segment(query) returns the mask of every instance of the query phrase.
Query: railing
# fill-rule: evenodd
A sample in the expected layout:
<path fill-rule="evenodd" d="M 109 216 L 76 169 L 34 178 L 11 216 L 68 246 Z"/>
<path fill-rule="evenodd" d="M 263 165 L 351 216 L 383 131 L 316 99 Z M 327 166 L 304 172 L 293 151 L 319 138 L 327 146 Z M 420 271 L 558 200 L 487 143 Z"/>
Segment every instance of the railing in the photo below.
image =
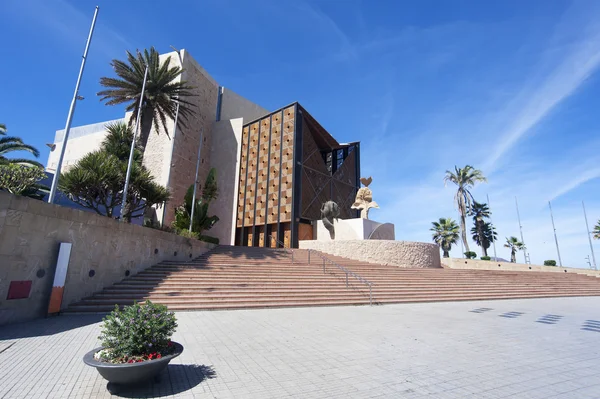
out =
<path fill-rule="evenodd" d="M 310 249 L 308 249 L 308 263 L 311 264 L 311 252 L 313 252 L 322 259 L 323 271 L 326 274 L 326 263 L 328 262 L 332 265 L 336 267 L 340 270 L 345 273 L 346 277 L 346 287 L 349 288 L 349 276 L 352 276 L 360 282 L 368 286 L 369 290 L 369 305 L 372 305 L 372 283 L 361 276 L 334 262 L 326 257 L 320 253 Z"/>
<path fill-rule="evenodd" d="M 284 243 L 272 236 L 268 236 L 278 245 L 281 245 L 281 248 L 286 252 L 289 254 L 291 254 L 291 262 L 294 263 L 294 252 L 292 249 L 286 248 Z"/>

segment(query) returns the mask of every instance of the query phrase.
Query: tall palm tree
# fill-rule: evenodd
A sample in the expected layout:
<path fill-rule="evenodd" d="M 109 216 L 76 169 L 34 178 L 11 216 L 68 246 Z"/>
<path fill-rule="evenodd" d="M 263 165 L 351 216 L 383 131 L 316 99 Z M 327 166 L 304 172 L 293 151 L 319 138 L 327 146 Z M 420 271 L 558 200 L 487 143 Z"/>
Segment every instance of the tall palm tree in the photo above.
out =
<path fill-rule="evenodd" d="M 30 153 L 36 157 L 39 157 L 40 153 L 36 148 L 23 142 L 21 138 L 12 136 L 6 136 L 7 127 L 3 124 L 0 124 L 0 164 L 20 164 L 30 166 L 34 166 L 43 168 L 43 165 L 33 160 L 22 158 L 6 158 L 5 155 L 11 152 L 21 151 L 25 151 Z"/>
<path fill-rule="evenodd" d="M 593 231 L 593 235 L 594 239 L 599 239 L 600 241 L 600 221 L 599 219 L 597 223 L 594 227 Z"/>
<path fill-rule="evenodd" d="M 467 211 L 474 200 L 472 195 L 469 190 L 473 188 L 477 182 L 488 182 L 480 170 L 474 168 L 470 165 L 466 165 L 463 169 L 456 166 L 454 172 L 447 170 L 444 179 L 444 183 L 452 182 L 459 187 L 455 196 L 456 203 L 461 217 L 461 236 L 467 252 L 470 251 L 467 240 L 466 229 L 466 221 Z"/>
<path fill-rule="evenodd" d="M 510 248 L 511 250 L 511 263 L 516 263 L 516 251 L 521 250 L 525 250 L 525 245 L 519 241 L 516 237 L 512 236 L 508 238 L 506 238 L 506 242 L 503 247 Z"/>
<path fill-rule="evenodd" d="M 474 240 L 478 245 L 482 247 L 483 256 L 487 256 L 487 248 L 489 248 L 489 242 L 487 243 L 487 247 L 485 246 L 486 242 L 484 235 L 485 219 L 490 217 L 491 213 L 487 204 L 483 203 L 478 203 L 477 201 L 473 201 L 468 211 L 469 216 L 473 217 L 474 228 L 472 230 L 476 231 L 477 240 L 473 235 Z"/>
<path fill-rule="evenodd" d="M 448 258 L 449 256 L 449 252 L 451 249 L 452 244 L 458 243 L 459 237 L 459 227 L 453 219 L 449 218 L 440 218 L 438 222 L 432 222 L 432 228 L 430 229 L 433 233 L 433 241 L 440 246 L 443 252 L 443 257 Z"/>
<path fill-rule="evenodd" d="M 487 251 L 493 242 L 497 241 L 497 234 L 495 228 L 492 224 L 488 222 L 484 222 L 482 226 L 478 228 L 479 227 L 474 226 L 471 230 L 472 238 L 475 243 L 482 248 L 483 256 L 488 256 Z"/>
<path fill-rule="evenodd" d="M 127 62 L 114 59 L 111 64 L 118 78 L 101 77 L 100 84 L 107 89 L 98 93 L 102 101 L 106 101 L 106 105 L 127 104 L 126 111 L 133 112 L 128 124 L 133 125 L 139 113 L 139 105 L 146 65 L 148 68 L 148 75 L 141 110 L 141 130 L 139 143 L 142 154 L 145 150 L 153 123 L 157 134 L 161 126 L 167 132 L 167 119 L 174 119 L 178 102 L 179 110 L 178 124 L 185 126 L 188 119 L 193 113 L 192 104 L 184 98 L 195 95 L 191 92 L 193 88 L 184 81 L 175 81 L 183 72 L 182 67 L 170 65 L 171 57 L 169 57 L 161 64 L 159 60 L 159 53 L 152 46 L 148 52 L 147 48 L 143 52 L 137 51 L 135 56 L 127 50 Z"/>

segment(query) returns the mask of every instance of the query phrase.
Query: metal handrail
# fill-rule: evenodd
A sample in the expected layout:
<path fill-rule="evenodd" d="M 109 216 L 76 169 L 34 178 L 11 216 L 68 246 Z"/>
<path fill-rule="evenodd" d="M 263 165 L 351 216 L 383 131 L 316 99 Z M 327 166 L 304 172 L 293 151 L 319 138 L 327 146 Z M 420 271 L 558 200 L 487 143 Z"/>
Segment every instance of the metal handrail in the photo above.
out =
<path fill-rule="evenodd" d="M 281 245 L 281 248 L 286 252 L 290 254 L 291 254 L 291 260 L 293 264 L 294 262 L 294 251 L 288 248 L 286 248 L 284 243 L 272 236 L 269 236 L 270 238 L 276 242 L 276 244 Z"/>
<path fill-rule="evenodd" d="M 360 282 L 368 286 L 369 290 L 369 305 L 372 305 L 372 287 L 373 283 L 343 266 L 339 265 L 320 253 L 315 251 L 315 254 L 322 258 L 323 262 L 323 272 L 326 273 L 326 262 L 328 262 L 335 266 L 339 269 L 346 274 L 346 287 L 349 288 L 349 276 L 356 278 Z M 308 262 L 310 265 L 310 253 L 315 250 L 308 249 Z"/>

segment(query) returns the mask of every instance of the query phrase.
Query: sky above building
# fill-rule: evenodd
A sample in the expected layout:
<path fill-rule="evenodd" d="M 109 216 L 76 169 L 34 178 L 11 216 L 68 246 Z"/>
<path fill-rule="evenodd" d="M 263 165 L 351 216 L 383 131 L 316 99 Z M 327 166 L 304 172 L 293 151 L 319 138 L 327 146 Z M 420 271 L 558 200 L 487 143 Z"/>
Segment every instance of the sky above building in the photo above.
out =
<path fill-rule="evenodd" d="M 600 18 L 600 1 L 464 1 L 259 0 L 255 1 L 214 0 L 154 2 L 105 0 L 8 0 L 0 2 L 0 41 L 3 51 L 0 117 L 11 133 L 40 148 L 44 163 L 56 130 L 64 126 L 96 2 L 101 6 L 80 93 L 86 99 L 77 103 L 74 126 L 123 117 L 124 107 L 108 107 L 98 101 L 99 77 L 112 75 L 110 59 L 125 59 L 125 52 L 155 46 L 160 53 L 185 48 L 221 84 L 270 110 L 298 100 L 339 142 L 362 141 L 362 176 L 373 176 L 372 190 L 381 208 L 370 212 L 372 220 L 395 223 L 398 240 L 431 241 L 431 222 L 443 216 L 458 219 L 453 186 L 443 187 L 444 171 L 469 164 L 481 169 L 490 181 L 473 189 L 474 198 L 485 203 L 487 194 L 500 240 L 495 248 L 499 257 L 510 259 L 509 251 L 502 246 L 506 236 L 520 236 L 514 198 L 518 198 L 524 237 L 533 263 L 558 259 L 548 205 L 552 204 L 563 265 L 588 268 L 586 257 L 590 255 L 581 203 L 585 201 L 591 229 L 600 217 Z M 596 256 L 600 264 L 600 241 L 594 241 Z M 461 256 L 460 244 L 452 249 L 452 256 Z"/>

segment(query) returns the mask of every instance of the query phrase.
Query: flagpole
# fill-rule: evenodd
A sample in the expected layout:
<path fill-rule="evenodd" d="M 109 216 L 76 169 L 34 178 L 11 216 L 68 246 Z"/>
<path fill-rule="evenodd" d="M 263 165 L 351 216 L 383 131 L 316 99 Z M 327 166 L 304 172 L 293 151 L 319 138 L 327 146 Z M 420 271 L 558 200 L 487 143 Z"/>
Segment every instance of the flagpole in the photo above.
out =
<path fill-rule="evenodd" d="M 551 219 L 554 232 L 554 236 L 559 260 L 560 267 L 562 267 L 562 262 L 560 254 L 558 241 L 557 239 L 556 230 L 554 222 L 552 210 L 550 201 L 547 203 L 549 204 Z"/>
<path fill-rule="evenodd" d="M 139 129 L 140 121 L 142 117 L 142 108 L 148 72 L 148 66 L 146 66 L 140 99 L 136 120 L 136 124 L 134 132 L 133 139 L 131 145 L 129 158 L 125 182 L 123 193 L 123 199 L 121 209 L 121 221 L 125 221 L 124 212 L 126 205 L 128 201 L 127 196 L 131 171 L 137 135 Z"/>
<path fill-rule="evenodd" d="M 81 98 L 78 94 L 80 85 L 84 70 L 90 45 L 92 38 L 99 9 L 99 6 L 96 6 L 91 26 L 86 44 L 80 69 L 72 101 L 69 110 L 66 123 L 64 135 L 62 143 L 58 162 L 54 174 L 48 199 L 48 203 L 53 203 L 54 201 L 65 152 L 73 116 L 77 100 Z"/>
<path fill-rule="evenodd" d="M 593 247 L 591 236 L 592 233 L 590 232 L 584 203 L 582 200 L 582 204 L 583 210 L 586 226 L 586 231 L 589 242 L 592 258 L 594 269 L 597 270 L 597 266 Z"/>

